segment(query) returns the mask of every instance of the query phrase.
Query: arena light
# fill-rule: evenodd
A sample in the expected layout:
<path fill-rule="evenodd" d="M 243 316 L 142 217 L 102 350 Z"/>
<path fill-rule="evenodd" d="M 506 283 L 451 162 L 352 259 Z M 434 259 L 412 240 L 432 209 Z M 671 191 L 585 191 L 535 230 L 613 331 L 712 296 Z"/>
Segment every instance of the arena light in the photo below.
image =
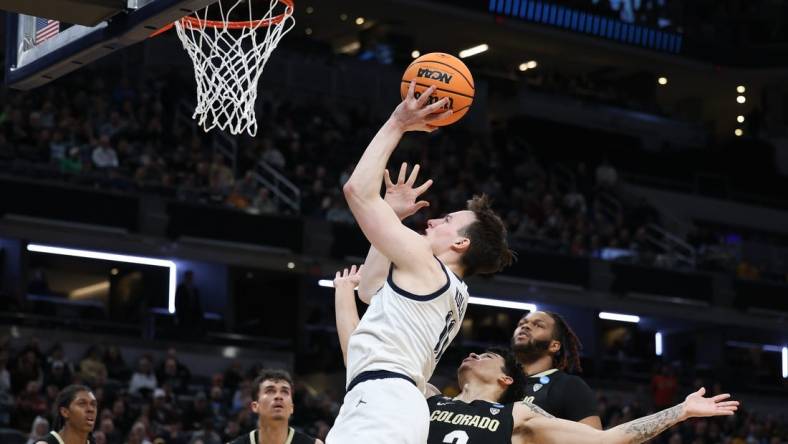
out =
<path fill-rule="evenodd" d="M 658 356 L 662 356 L 663 352 L 663 342 L 662 334 L 661 332 L 657 332 L 656 334 L 655 332 L 655 355 Z"/>
<path fill-rule="evenodd" d="M 31 252 L 78 257 L 126 263 L 165 267 L 169 269 L 168 296 L 168 311 L 175 314 L 175 296 L 177 277 L 177 266 L 173 261 L 146 257 L 126 255 L 102 252 L 58 247 L 36 244 L 28 244 L 27 250 Z"/>
<path fill-rule="evenodd" d="M 663 86 L 667 84 L 668 83 L 668 79 L 667 78 L 663 76 L 658 78 L 658 84 Z"/>
<path fill-rule="evenodd" d="M 735 136 L 739 137 L 743 135 L 743 130 L 739 128 L 736 128 L 734 132 Z"/>
<path fill-rule="evenodd" d="M 745 116 L 743 115 L 738 115 L 737 118 L 737 122 L 739 123 L 743 123 L 745 120 Z"/>
<path fill-rule="evenodd" d="M 102 292 L 109 291 L 110 287 L 110 281 L 103 281 L 93 284 L 84 286 L 71 291 L 68 296 L 72 299 L 79 299 L 89 297 Z"/>
<path fill-rule="evenodd" d="M 358 17 L 355 19 L 355 23 L 360 26 L 361 24 L 362 26 L 365 22 L 365 19 L 362 17 Z"/>
<path fill-rule="evenodd" d="M 311 6 L 307 6 L 305 10 L 306 14 L 312 14 L 314 12 L 314 8 Z"/>
<path fill-rule="evenodd" d="M 783 346 L 781 351 L 782 357 L 782 376 L 784 379 L 788 379 L 788 347 Z"/>
<path fill-rule="evenodd" d="M 411 53 L 411 57 L 415 59 L 416 58 L 417 58 L 421 55 L 420 51 L 417 50 L 413 50 Z"/>
<path fill-rule="evenodd" d="M 736 99 L 739 104 L 742 104 L 746 102 L 746 97 L 742 95 L 737 96 L 737 99 Z"/>
<path fill-rule="evenodd" d="M 518 68 L 521 71 L 527 71 L 529 68 L 527 63 L 521 63 Z"/>
<path fill-rule="evenodd" d="M 738 87 L 737 85 L 736 91 L 740 94 L 742 94 L 746 92 L 746 89 L 744 85 L 739 85 Z"/>
<path fill-rule="evenodd" d="M 605 312 L 600 312 L 598 316 L 600 319 L 617 321 L 633 323 L 639 323 L 639 316 L 633 315 L 615 313 Z"/>
<path fill-rule="evenodd" d="M 533 60 L 531 60 L 526 63 L 526 67 L 529 69 L 535 69 L 538 65 L 537 61 Z"/>
<path fill-rule="evenodd" d="M 489 46 L 486 44 L 482 44 L 463 50 L 459 52 L 459 58 L 465 58 L 473 56 L 484 52 L 488 50 Z"/>
<path fill-rule="evenodd" d="M 469 296 L 469 304 L 490 306 L 504 308 L 508 308 L 532 312 L 538 311 L 537 310 L 536 304 L 504 300 Z"/>

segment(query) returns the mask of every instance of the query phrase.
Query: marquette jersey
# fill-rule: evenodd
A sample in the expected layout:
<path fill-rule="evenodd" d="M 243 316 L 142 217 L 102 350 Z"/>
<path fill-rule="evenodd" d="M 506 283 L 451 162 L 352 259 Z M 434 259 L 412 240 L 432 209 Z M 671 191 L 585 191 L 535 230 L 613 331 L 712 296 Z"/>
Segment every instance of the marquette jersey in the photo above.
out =
<path fill-rule="evenodd" d="M 458 332 L 465 313 L 468 301 L 467 285 L 439 261 L 446 278 L 446 284 L 434 293 L 425 296 L 415 295 L 397 287 L 392 278 L 393 265 L 389 272 L 387 281 L 376 294 L 356 329 L 349 339 L 348 352 L 347 385 L 361 372 L 375 370 L 387 370 L 410 377 L 423 393 L 426 382 L 431 376 L 440 358 Z"/>
<path fill-rule="evenodd" d="M 511 444 L 513 428 L 513 404 L 506 405 L 478 400 L 467 403 L 439 395 L 431 397 L 427 400 L 430 412 L 430 422 L 428 444 Z"/>

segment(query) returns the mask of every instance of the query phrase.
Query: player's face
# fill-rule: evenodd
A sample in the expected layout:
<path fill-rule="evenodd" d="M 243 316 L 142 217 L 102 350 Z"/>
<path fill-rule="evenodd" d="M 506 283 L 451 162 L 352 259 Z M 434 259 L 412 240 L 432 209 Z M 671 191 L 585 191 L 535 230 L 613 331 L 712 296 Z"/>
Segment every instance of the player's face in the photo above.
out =
<path fill-rule="evenodd" d="M 60 411 L 72 428 L 79 431 L 87 433 L 92 432 L 94 428 L 97 414 L 97 401 L 93 393 L 86 391 L 82 391 L 77 393 L 73 401 L 69 404 L 68 408 L 61 408 Z"/>
<path fill-rule="evenodd" d="M 554 320 L 547 314 L 543 312 L 537 311 L 529 314 L 520 320 L 514 332 L 512 339 L 512 348 L 516 351 L 522 351 L 523 349 L 530 348 L 540 345 L 549 344 L 553 337 Z"/>
<path fill-rule="evenodd" d="M 425 234 L 432 247 L 433 251 L 436 255 L 445 252 L 453 247 L 458 248 L 467 248 L 468 238 L 462 235 L 465 228 L 476 220 L 474 213 L 468 210 L 463 210 L 447 214 L 443 218 L 432 219 L 428 220 Z"/>
<path fill-rule="evenodd" d="M 490 352 L 486 352 L 481 354 L 471 353 L 462 362 L 458 371 L 458 377 L 461 388 L 467 382 L 469 378 L 474 378 L 482 381 L 486 383 L 492 383 L 496 381 L 500 378 L 506 376 L 502 369 L 505 367 L 505 361 L 503 357 L 495 353 Z"/>
<path fill-rule="evenodd" d="M 260 388 L 257 400 L 252 403 L 252 410 L 263 418 L 274 420 L 286 420 L 292 415 L 293 411 L 292 389 L 290 385 L 287 381 L 277 380 L 266 380 L 260 383 Z"/>

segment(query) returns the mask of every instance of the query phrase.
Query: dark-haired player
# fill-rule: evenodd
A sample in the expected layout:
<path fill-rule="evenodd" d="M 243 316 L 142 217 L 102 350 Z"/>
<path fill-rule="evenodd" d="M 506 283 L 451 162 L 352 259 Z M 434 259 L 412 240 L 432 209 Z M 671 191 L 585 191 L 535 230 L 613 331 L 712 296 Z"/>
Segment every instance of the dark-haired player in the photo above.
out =
<path fill-rule="evenodd" d="M 293 382 L 288 372 L 274 369 L 263 369 L 254 381 L 253 385 L 251 410 L 258 415 L 258 428 L 235 439 L 229 444 L 324 444 L 320 440 L 301 433 L 289 426 L 289 419 L 294 410 L 292 394 L 293 388 Z"/>
<path fill-rule="evenodd" d="M 520 320 L 512 338 L 512 349 L 522 367 L 526 377 L 525 400 L 542 408 L 558 418 L 579 422 L 601 430 L 602 427 L 594 394 L 588 385 L 579 377 L 569 373 L 582 371 L 579 352 L 581 343 L 571 328 L 560 315 L 550 312 L 536 311 L 525 316 Z"/>
<path fill-rule="evenodd" d="M 36 442 L 36 444 L 84 444 L 93 442 L 92 435 L 98 410 L 97 401 L 92 391 L 89 387 L 81 385 L 69 385 L 59 392 L 55 401 L 53 430 L 44 438 Z"/>

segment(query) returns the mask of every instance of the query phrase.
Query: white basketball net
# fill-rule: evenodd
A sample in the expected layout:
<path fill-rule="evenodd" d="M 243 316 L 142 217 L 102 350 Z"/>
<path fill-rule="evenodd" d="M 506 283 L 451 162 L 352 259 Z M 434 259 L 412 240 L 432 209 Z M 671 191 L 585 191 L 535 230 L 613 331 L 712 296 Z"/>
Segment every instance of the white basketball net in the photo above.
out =
<path fill-rule="evenodd" d="M 292 7 L 286 6 L 284 19 L 277 23 L 270 23 L 277 5 L 285 5 L 278 0 L 270 0 L 268 12 L 259 20 L 252 15 L 251 0 L 238 0 L 229 8 L 223 7 L 221 0 L 217 3 L 221 21 L 211 22 L 220 26 L 208 26 L 208 8 L 194 13 L 199 22 L 187 18 L 174 22 L 177 34 L 193 62 L 197 86 L 197 105 L 193 116 L 206 132 L 216 127 L 236 135 L 245 132 L 254 137 L 258 129 L 254 110 L 258 82 L 268 59 L 280 40 L 295 24 Z M 248 3 L 250 26 L 235 29 L 228 23 L 231 12 L 244 3 Z"/>

